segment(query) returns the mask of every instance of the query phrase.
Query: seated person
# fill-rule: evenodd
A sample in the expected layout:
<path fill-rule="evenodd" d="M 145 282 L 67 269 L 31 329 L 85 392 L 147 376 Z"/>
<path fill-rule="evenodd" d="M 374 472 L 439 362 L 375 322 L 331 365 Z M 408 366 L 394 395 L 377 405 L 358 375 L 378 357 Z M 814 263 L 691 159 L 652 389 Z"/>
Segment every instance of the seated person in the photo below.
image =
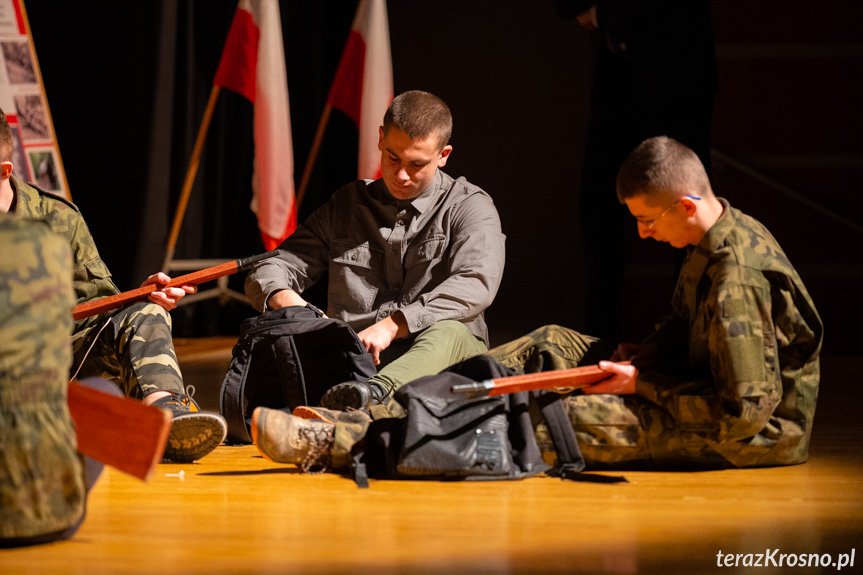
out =
<path fill-rule="evenodd" d="M 308 305 L 300 294 L 328 273 L 328 316 L 342 320 L 352 327 L 380 369 L 367 383 L 349 382 L 335 386 L 324 395 L 320 405 L 336 409 L 365 408 L 382 402 L 407 381 L 438 372 L 458 361 L 487 351 L 487 330 L 483 313 L 498 291 L 504 264 L 504 240 L 497 212 L 489 195 L 463 178 L 455 180 L 442 171 L 451 152 L 452 117 L 446 104 L 434 95 L 413 90 L 397 96 L 388 108 L 379 131 L 382 177 L 377 180 L 360 180 L 342 187 L 280 246 L 280 255 L 257 264 L 246 280 L 245 291 L 258 311 Z"/>
<path fill-rule="evenodd" d="M 0 434 L 0 532 L 0 547 L 27 545 L 67 538 L 75 532 L 83 519 L 86 499 L 86 481 L 83 463 L 76 452 L 74 426 L 66 406 L 66 390 L 71 359 L 69 338 L 72 328 L 72 267 L 69 246 L 42 222 L 0 214 L 0 323 Z"/>
<path fill-rule="evenodd" d="M 720 468 L 788 465 L 806 462 L 819 384 L 819 356 L 823 335 L 823 324 L 801 279 L 774 238 L 763 225 L 714 195 L 702 163 L 690 149 L 665 136 L 648 139 L 634 150 L 622 166 L 617 181 L 617 195 L 637 220 L 639 234 L 688 251 L 672 301 L 672 311 L 641 344 L 622 344 L 615 350 L 600 340 L 557 326 L 548 326 L 490 351 L 490 355 L 507 366 L 526 372 L 559 369 L 595 363 L 612 374 L 610 378 L 565 397 L 565 404 L 588 468 Z M 326 420 L 308 420 L 260 407 L 255 413 L 253 430 L 261 453 L 274 461 L 314 466 L 318 458 L 331 457 L 334 469 L 348 464 L 351 446 L 362 438 L 371 418 L 360 419 L 360 414 L 319 414 Z M 537 429 L 538 440 L 543 444 L 543 429 Z"/>
<path fill-rule="evenodd" d="M 72 339 L 74 358 L 72 375 L 77 378 L 106 377 L 117 383 L 126 395 L 140 399 L 145 403 L 169 408 L 175 414 L 165 453 L 166 459 L 179 462 L 195 461 L 210 452 L 226 437 L 227 425 L 219 414 L 201 412 L 197 404 L 186 393 L 174 350 L 171 334 L 171 319 L 168 313 L 187 292 L 193 292 L 196 286 L 162 287 L 153 292 L 148 302 L 140 302 L 122 309 L 79 320 L 75 323 Z M 12 174 L 13 138 L 5 115 L 0 109 L 0 212 L 46 221 L 53 232 L 66 239 L 73 256 L 73 284 L 77 305 L 119 293 L 78 208 L 66 200 L 23 182 Z M 144 284 L 167 284 L 171 278 L 160 272 L 147 279 Z"/>

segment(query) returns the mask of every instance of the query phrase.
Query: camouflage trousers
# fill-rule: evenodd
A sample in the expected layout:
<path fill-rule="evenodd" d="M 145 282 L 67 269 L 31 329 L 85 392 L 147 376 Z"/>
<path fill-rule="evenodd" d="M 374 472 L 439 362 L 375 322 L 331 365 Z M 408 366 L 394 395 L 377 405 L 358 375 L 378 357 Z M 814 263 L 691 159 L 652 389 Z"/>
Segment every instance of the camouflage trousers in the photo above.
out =
<path fill-rule="evenodd" d="M 643 396 L 598 394 L 588 395 L 576 391 L 563 397 L 564 404 L 586 462 L 589 469 L 710 469 L 771 464 L 761 456 L 732 462 L 720 453 L 721 436 L 712 429 L 714 422 L 709 422 L 706 427 L 687 426 L 675 421 L 667 410 Z M 490 355 L 502 363 L 519 371 L 531 372 L 561 369 L 594 364 L 601 360 L 610 358 L 614 350 L 605 342 L 560 326 L 550 325 L 538 329 L 525 336 L 491 350 Z M 639 382 L 653 388 L 667 388 L 675 383 L 673 378 L 653 371 L 640 371 Z M 547 460 L 553 457 L 553 447 L 545 424 L 535 423 L 535 436 Z M 679 398 L 680 402 L 690 401 L 697 405 L 703 400 L 698 394 Z"/>
<path fill-rule="evenodd" d="M 647 431 L 642 420 L 643 401 L 639 397 L 600 394 L 585 395 L 577 391 L 563 397 L 563 401 L 588 468 L 649 466 L 652 460 Z M 489 353 L 493 358 L 520 373 L 528 373 L 572 368 L 581 365 L 590 365 L 611 357 L 614 348 L 602 340 L 555 325 L 541 327 L 522 337 L 492 349 Z M 535 417 L 535 434 L 539 447 L 547 460 L 554 460 L 554 450 L 548 430 L 540 418 Z"/>
<path fill-rule="evenodd" d="M 77 378 L 99 377 L 113 381 L 130 397 L 140 399 L 156 391 L 168 391 L 176 393 L 185 393 L 181 373 L 174 349 L 171 331 L 171 318 L 168 312 L 158 304 L 147 302 L 139 302 L 109 315 L 99 317 L 98 321 L 75 333 L 73 337 L 73 373 L 77 370 Z"/>

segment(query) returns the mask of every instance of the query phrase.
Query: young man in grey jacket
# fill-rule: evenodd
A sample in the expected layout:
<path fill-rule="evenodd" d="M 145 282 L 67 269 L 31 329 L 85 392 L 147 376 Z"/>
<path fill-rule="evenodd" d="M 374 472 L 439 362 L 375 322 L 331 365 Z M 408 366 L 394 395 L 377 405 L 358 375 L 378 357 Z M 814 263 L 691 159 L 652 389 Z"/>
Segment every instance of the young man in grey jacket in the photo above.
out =
<path fill-rule="evenodd" d="M 483 313 L 493 300 L 501 281 L 504 264 L 504 240 L 498 214 L 489 195 L 463 178 L 454 179 L 442 171 L 451 152 L 452 117 L 446 103 L 428 92 L 409 91 L 394 98 L 378 131 L 382 177 L 376 180 L 360 180 L 342 187 L 280 246 L 280 255 L 257 264 L 246 280 L 245 290 L 255 307 L 262 311 L 309 304 L 300 294 L 328 273 L 328 316 L 347 322 L 356 332 L 380 370 L 367 383 L 346 382 L 329 390 L 320 404 L 334 409 L 367 408 L 383 401 L 400 386 L 419 377 L 434 374 L 456 362 L 487 351 L 488 333 Z"/>

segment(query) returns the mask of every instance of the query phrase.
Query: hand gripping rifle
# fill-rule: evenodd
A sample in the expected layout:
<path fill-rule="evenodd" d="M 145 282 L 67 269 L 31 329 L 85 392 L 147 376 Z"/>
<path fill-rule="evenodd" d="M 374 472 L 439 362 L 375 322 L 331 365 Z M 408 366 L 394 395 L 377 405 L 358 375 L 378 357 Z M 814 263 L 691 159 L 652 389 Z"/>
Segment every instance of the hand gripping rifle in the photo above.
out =
<path fill-rule="evenodd" d="M 96 315 L 140 301 L 147 299 L 150 293 L 165 287 L 177 287 L 185 285 L 197 285 L 228 275 L 248 270 L 254 263 L 277 255 L 278 250 L 268 252 L 235 260 L 226 263 L 174 278 L 168 284 L 162 285 L 157 283 L 149 284 L 139 288 L 78 305 L 73 310 L 73 319 L 77 320 Z"/>
<path fill-rule="evenodd" d="M 564 393 L 574 389 L 588 386 L 608 378 L 615 374 L 600 369 L 597 365 L 592 365 L 560 370 L 550 371 L 505 377 L 458 385 L 451 387 L 451 392 L 465 394 L 469 397 L 493 396 L 532 390 L 552 389 Z M 626 365 L 631 362 L 626 361 L 617 363 Z"/>
<path fill-rule="evenodd" d="M 171 414 L 167 409 L 145 405 L 139 401 L 113 395 L 80 384 L 73 380 L 68 387 L 67 403 L 76 428 L 77 448 L 79 452 L 105 464 L 110 465 L 141 480 L 148 480 L 162 459 L 172 421 Z M 277 255 L 277 250 L 254 256 L 240 259 L 172 279 L 166 286 L 195 285 L 248 269 L 256 262 Z M 150 284 L 144 287 L 76 306 L 73 311 L 73 317 L 77 320 L 146 299 L 150 293 L 165 286 Z"/>

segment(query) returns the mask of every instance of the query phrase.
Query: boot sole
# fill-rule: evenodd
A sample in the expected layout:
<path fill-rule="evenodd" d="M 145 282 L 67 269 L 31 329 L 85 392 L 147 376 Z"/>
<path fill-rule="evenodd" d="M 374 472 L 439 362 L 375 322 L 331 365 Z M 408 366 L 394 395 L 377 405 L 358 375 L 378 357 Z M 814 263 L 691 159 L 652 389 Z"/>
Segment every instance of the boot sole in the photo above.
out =
<path fill-rule="evenodd" d="M 349 408 L 358 409 L 368 409 L 371 404 L 371 397 L 370 393 L 364 393 L 349 383 L 337 385 L 329 389 L 320 400 L 320 406 L 329 409 L 340 411 L 345 411 Z"/>
<path fill-rule="evenodd" d="M 224 441 L 227 433 L 227 423 L 220 415 L 209 413 L 198 412 L 179 415 L 173 418 L 163 459 L 174 462 L 185 463 L 191 462 L 201 458 L 213 451 L 216 447 Z"/>

